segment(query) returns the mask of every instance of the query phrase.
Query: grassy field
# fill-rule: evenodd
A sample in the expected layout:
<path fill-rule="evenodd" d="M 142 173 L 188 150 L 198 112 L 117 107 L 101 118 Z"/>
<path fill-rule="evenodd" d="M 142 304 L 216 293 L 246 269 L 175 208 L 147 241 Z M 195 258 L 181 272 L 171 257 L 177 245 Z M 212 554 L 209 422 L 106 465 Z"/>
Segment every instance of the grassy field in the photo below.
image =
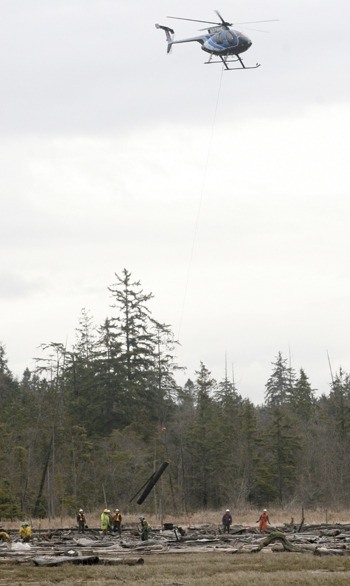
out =
<path fill-rule="evenodd" d="M 31 585 L 46 586 L 58 584 L 64 586 L 69 585 L 104 586 L 121 584 L 139 586 L 215 586 L 248 585 L 252 586 L 297 585 L 345 585 L 350 583 L 350 559 L 330 556 L 321 558 L 306 554 L 301 554 L 260 552 L 256 554 L 199 554 L 146 555 L 144 566 L 66 566 L 55 568 L 35 567 L 31 565 L 0 566 L 0 585 L 25 586 Z"/>
<path fill-rule="evenodd" d="M 98 586 L 106 585 L 155 586 L 215 586 L 248 585 L 252 586 L 297 585 L 350 585 L 350 558 L 337 556 L 318 557 L 311 554 L 279 553 L 265 549 L 260 552 L 251 554 L 207 553 L 141 554 L 145 561 L 144 565 L 130 566 L 76 566 L 70 565 L 54 568 L 35 567 L 31 564 L 0 564 L 0 585 L 23 586 L 75 585 Z M 163 517 L 162 522 L 173 522 L 184 527 L 202 525 L 206 523 L 220 526 L 222 511 L 212 512 L 203 511 L 188 515 L 168 515 Z M 311 512 L 305 510 L 305 523 L 350 523 L 350 510 L 327 511 L 320 509 Z M 274 509 L 268 510 L 272 525 L 282 525 L 294 517 L 296 523 L 300 522 L 301 510 L 291 508 L 287 510 Z M 77 526 L 73 517 L 50 519 L 32 521 L 34 528 L 49 529 Z M 232 508 L 234 523 L 246 526 L 255 526 L 259 513 L 258 509 L 244 509 L 237 511 Z M 161 527 L 161 520 L 157 517 L 141 512 L 124 515 L 126 524 L 137 523 L 139 514 L 144 513 L 153 527 Z M 88 514 L 89 525 L 98 527 L 100 511 Z M 3 527 L 15 527 L 20 523 L 6 522 Z"/>

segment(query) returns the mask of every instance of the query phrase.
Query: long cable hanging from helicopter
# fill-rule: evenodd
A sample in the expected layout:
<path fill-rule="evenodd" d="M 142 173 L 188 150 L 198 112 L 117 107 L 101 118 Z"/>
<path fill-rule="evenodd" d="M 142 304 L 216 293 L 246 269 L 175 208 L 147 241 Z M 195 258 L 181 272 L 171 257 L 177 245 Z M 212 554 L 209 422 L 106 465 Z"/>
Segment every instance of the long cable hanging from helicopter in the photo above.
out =
<path fill-rule="evenodd" d="M 214 133 L 218 107 L 221 92 L 223 71 L 226 70 L 240 70 L 255 69 L 261 66 L 257 63 L 252 66 L 246 66 L 243 61 L 241 54 L 247 51 L 252 46 L 252 41 L 245 35 L 239 31 L 233 28 L 233 23 L 225 21 L 219 11 L 215 10 L 220 22 L 207 21 L 189 18 L 169 16 L 167 18 L 202 23 L 210 26 L 203 29 L 207 31 L 206 33 L 192 37 L 175 40 L 175 31 L 171 28 L 164 25 L 156 24 L 155 28 L 164 30 L 167 44 L 167 53 L 170 53 L 173 45 L 192 42 L 198 42 L 204 52 L 209 53 L 209 57 L 205 64 L 213 64 L 217 63 L 222 64 L 221 72 L 209 142 L 207 154 L 203 175 L 192 243 L 185 285 L 185 291 L 181 308 L 179 329 L 178 334 L 179 339 L 182 325 L 184 311 L 187 295 L 195 245 L 196 241 L 203 198 Z M 267 20 L 263 20 L 243 22 L 235 24 L 253 24 L 271 22 L 275 22 L 279 19 L 271 19 Z M 231 63 L 238 63 L 239 67 L 232 67 Z"/>
<path fill-rule="evenodd" d="M 180 319 L 178 333 L 178 338 L 179 340 L 182 325 L 183 317 L 187 296 L 194 252 L 198 231 L 199 223 L 205 188 L 210 157 L 211 153 L 218 108 L 221 91 L 224 67 L 222 67 L 214 111 L 213 121 L 212 122 L 208 148 L 205 162 L 199 196 L 199 199 L 192 241 L 185 283 L 185 289 L 180 314 Z"/>

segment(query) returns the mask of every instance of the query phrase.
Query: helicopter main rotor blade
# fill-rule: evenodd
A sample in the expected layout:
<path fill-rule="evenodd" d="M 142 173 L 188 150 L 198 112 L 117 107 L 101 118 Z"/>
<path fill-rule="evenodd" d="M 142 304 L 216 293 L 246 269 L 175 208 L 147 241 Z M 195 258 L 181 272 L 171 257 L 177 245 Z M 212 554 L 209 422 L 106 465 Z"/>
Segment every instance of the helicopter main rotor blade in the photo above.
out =
<path fill-rule="evenodd" d="M 249 27 L 245 27 L 245 30 L 250 31 L 252 31 L 262 33 L 270 34 L 270 31 L 259 29 Z"/>
<path fill-rule="evenodd" d="M 195 19 L 178 17 L 171 16 L 167 16 L 167 18 L 182 20 L 196 22 L 207 24 L 209 24 L 220 25 L 221 23 L 211 21 L 207 21 Z"/>
<path fill-rule="evenodd" d="M 221 22 L 212 21 L 208 21 L 183 17 L 167 16 L 167 18 L 180 20 L 187 21 L 209 24 L 220 26 L 227 28 L 234 25 L 238 25 L 255 24 L 259 23 L 276 22 L 280 19 L 273 19 L 253 21 L 248 21 L 231 23 L 224 20 L 222 16 L 218 10 L 215 10 L 216 13 Z"/>
<path fill-rule="evenodd" d="M 237 22 L 233 23 L 236 25 L 237 23 L 238 25 L 245 24 L 252 24 L 261 23 L 272 22 L 276 22 L 280 20 L 278 19 L 272 19 L 268 20 L 264 20 L 254 21 L 241 22 Z"/>
<path fill-rule="evenodd" d="M 223 18 L 218 10 L 215 10 L 215 11 L 222 23 L 222 25 L 226 28 L 230 28 L 228 27 L 232 26 L 232 23 L 230 23 L 224 20 Z"/>

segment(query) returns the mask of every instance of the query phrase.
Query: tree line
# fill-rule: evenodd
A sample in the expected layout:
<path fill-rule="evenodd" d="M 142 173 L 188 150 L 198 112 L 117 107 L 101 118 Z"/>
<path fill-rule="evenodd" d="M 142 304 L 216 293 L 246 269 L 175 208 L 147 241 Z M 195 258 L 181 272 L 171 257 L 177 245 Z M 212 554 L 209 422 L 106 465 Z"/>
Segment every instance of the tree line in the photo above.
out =
<path fill-rule="evenodd" d="M 176 341 L 169 325 L 156 321 L 148 305 L 154 295 L 144 292 L 140 283 L 125 268 L 108 289 L 112 300 L 110 316 L 98 327 L 87 310 L 82 309 L 73 346 L 68 349 L 61 341 L 43 344 L 34 370 L 26 369 L 20 381 L 9 370 L 4 344 L 0 346 L 0 518 L 14 518 L 25 514 L 34 517 L 50 517 L 71 515 L 81 506 L 90 511 L 113 502 L 125 510 L 137 509 L 131 499 L 162 461 L 170 462 L 167 471 L 145 504 L 149 512 L 170 511 L 174 513 L 247 504 L 287 506 L 293 503 L 309 507 L 334 507 L 347 505 L 350 488 L 350 376 L 341 369 L 331 378 L 329 395 L 317 396 L 304 370 L 295 371 L 279 351 L 272 363 L 271 374 L 265 385 L 265 397 L 262 405 L 256 405 L 241 396 L 234 381 L 225 373 L 221 381 L 214 380 L 207 366 L 201 362 L 193 377 L 182 386 L 177 383 Z"/>

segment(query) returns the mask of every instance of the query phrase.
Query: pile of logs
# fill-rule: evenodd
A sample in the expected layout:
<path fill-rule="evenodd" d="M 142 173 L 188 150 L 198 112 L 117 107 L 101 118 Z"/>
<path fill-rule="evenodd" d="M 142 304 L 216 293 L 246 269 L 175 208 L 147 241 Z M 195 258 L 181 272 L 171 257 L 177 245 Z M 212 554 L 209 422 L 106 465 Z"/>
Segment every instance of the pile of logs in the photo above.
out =
<path fill-rule="evenodd" d="M 0 544 L 0 564 L 31 563 L 40 566 L 62 565 L 67 563 L 76 564 L 105 564 L 112 565 L 125 564 L 132 565 L 144 563 L 144 555 L 165 553 L 222 552 L 233 554 L 256 553 L 265 548 L 272 552 L 283 551 L 309 553 L 316 555 L 350 555 L 350 525 L 340 524 L 304 525 L 301 530 L 292 525 L 285 525 L 281 527 L 269 527 L 267 534 L 260 534 L 256 528 L 240 526 L 231 527 L 230 534 L 222 533 L 220 528 L 209 525 L 203 525 L 199 527 L 191 527 L 185 530 L 168 524 L 167 529 L 153 529 L 149 540 L 141 542 L 136 527 L 123 528 L 122 537 L 113 534 L 105 536 L 96 528 L 87 529 L 84 535 L 78 534 L 76 528 L 69 528 L 46 532 L 33 531 L 30 543 L 21 543 L 17 530 L 8 530 L 13 542 Z"/>

